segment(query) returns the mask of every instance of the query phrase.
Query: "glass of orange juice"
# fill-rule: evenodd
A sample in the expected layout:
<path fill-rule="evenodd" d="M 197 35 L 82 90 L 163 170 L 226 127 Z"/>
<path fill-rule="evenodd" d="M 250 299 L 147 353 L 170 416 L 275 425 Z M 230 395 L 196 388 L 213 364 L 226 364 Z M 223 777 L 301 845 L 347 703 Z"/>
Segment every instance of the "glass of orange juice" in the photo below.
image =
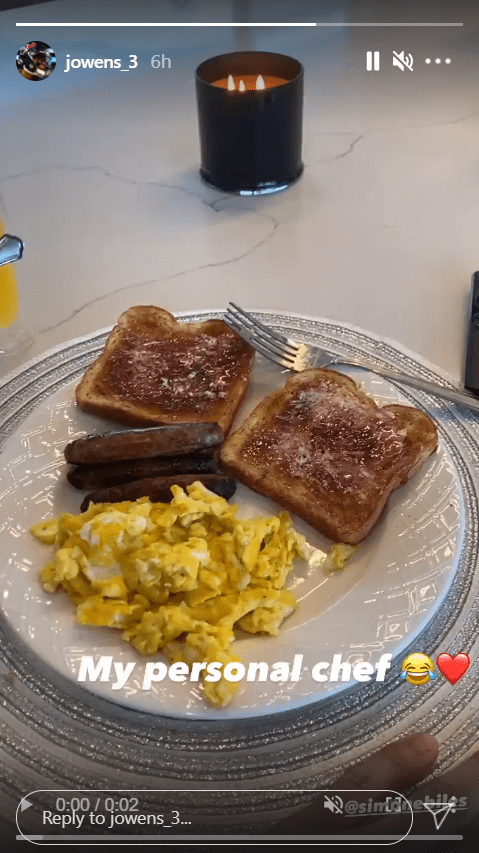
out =
<path fill-rule="evenodd" d="M 31 335 L 21 318 L 15 265 L 11 262 L 0 266 L 0 357 L 13 355 L 28 347 L 31 341 Z M 0 217 L 0 239 L 3 233 L 3 224 Z"/>

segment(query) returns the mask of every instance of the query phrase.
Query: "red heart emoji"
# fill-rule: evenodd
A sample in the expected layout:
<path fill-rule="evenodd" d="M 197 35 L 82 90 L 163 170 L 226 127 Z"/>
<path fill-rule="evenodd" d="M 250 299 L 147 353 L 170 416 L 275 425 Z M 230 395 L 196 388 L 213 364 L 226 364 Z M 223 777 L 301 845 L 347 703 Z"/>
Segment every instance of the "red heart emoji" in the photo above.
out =
<path fill-rule="evenodd" d="M 440 671 L 449 681 L 453 685 L 462 677 L 469 667 L 470 663 L 470 660 L 468 655 L 464 653 L 458 653 L 453 657 L 448 653 L 441 653 L 437 659 L 437 664 Z"/>

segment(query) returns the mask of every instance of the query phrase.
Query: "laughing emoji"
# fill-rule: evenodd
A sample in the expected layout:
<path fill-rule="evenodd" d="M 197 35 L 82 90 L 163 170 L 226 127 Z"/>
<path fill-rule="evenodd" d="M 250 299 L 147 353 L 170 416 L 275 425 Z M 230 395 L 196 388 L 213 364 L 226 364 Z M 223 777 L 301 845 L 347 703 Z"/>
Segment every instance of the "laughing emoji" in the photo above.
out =
<path fill-rule="evenodd" d="M 427 655 L 420 653 L 413 653 L 404 660 L 402 667 L 403 671 L 400 677 L 415 685 L 426 684 L 429 680 L 435 679 L 434 668 L 434 663 Z"/>

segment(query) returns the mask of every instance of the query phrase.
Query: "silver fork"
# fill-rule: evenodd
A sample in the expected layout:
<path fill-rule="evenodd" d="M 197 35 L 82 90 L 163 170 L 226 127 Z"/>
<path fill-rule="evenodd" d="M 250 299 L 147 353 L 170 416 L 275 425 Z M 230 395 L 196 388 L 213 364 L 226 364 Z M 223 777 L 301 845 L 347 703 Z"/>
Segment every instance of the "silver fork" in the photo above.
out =
<path fill-rule="evenodd" d="M 224 317 L 226 324 L 256 350 L 275 363 L 294 372 L 301 372 L 308 368 L 322 368 L 340 365 L 353 365 L 370 371 L 384 378 L 416 389 L 468 408 L 479 414 L 479 400 L 468 393 L 441 386 L 437 384 L 406 373 L 399 372 L 380 366 L 366 358 L 362 359 L 341 356 L 316 346 L 300 343 L 277 332 L 262 323 L 231 301 Z"/>

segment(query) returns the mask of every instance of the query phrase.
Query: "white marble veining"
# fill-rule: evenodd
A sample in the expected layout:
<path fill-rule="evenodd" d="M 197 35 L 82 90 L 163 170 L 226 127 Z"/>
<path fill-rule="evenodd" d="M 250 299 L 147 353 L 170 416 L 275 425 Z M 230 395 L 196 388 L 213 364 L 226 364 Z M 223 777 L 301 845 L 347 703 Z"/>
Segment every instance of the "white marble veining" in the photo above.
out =
<path fill-rule="evenodd" d="M 387 30 L 339 29 L 232 29 L 72 29 L 37 28 L 33 36 L 51 43 L 57 54 L 57 69 L 50 79 L 33 85 L 17 74 L 14 54 L 31 32 L 14 26 L 16 20 L 66 20 L 67 10 L 77 20 L 92 19 L 91 4 L 59 3 L 2 13 L 5 47 L 1 61 L 5 89 L 2 106 L 0 189 L 8 230 L 23 237 L 28 249 L 17 269 L 25 311 L 29 314 L 36 338 L 29 352 L 9 361 L 9 368 L 57 343 L 114 323 L 120 312 L 136 303 L 155 303 L 174 311 L 223 307 L 231 298 L 246 307 L 290 310 L 344 321 L 399 342 L 460 379 L 462 373 L 465 322 L 471 274 L 478 265 L 477 172 L 479 117 L 473 31 L 471 27 Z M 305 65 L 304 175 L 295 186 L 274 196 L 247 199 L 224 194 L 204 184 L 198 174 L 199 149 L 194 84 L 194 68 L 207 56 L 234 49 L 246 39 L 249 47 L 292 53 Z M 139 66 L 135 71 L 64 71 L 66 53 L 72 56 L 138 56 Z M 298 20 L 359 20 L 355 3 L 327 4 L 304 3 Z M 218 4 L 161 4 L 172 20 L 191 20 L 191 14 L 219 17 Z M 392 69 L 392 49 L 412 51 L 416 60 L 413 73 Z M 381 48 L 382 70 L 377 74 L 365 71 L 365 49 Z M 173 60 L 171 70 L 153 71 L 149 58 L 161 50 Z M 450 66 L 428 67 L 426 56 L 452 57 Z M 250 17 L 268 19 L 268 4 L 256 3 Z M 95 17 L 107 21 L 112 4 L 97 3 Z M 231 4 L 224 3 L 221 13 L 231 20 Z M 462 4 L 455 4 L 454 20 L 461 21 Z M 139 18 L 139 7 L 129 17 Z"/>
<path fill-rule="evenodd" d="M 16 28 L 15 21 L 110 20 L 230 21 L 247 7 L 251 20 L 286 20 L 294 13 L 295 20 L 331 22 L 388 19 L 382 0 L 364 3 L 269 0 L 221 0 L 119 3 L 102 0 L 67 0 L 0 13 L 2 44 L 0 55 L 0 200 L 7 230 L 24 238 L 27 252 L 17 268 L 24 313 L 35 331 L 31 349 L 0 364 L 0 376 L 48 348 L 114 323 L 122 310 L 139 303 L 162 305 L 174 312 L 224 307 L 231 299 L 248 308 L 268 308 L 331 318 L 396 341 L 461 380 L 471 273 L 479 267 L 478 175 L 479 127 L 477 46 L 479 14 L 470 0 L 430 4 L 401 0 L 402 21 L 428 20 L 432 4 L 438 21 L 465 22 L 464 28 L 163 29 Z M 296 56 L 305 66 L 304 173 L 298 184 L 275 196 L 240 198 L 213 189 L 200 181 L 194 70 L 207 57 L 241 48 L 273 50 Z M 30 38 L 46 40 L 56 51 L 58 67 L 50 79 L 34 85 L 20 77 L 15 66 L 15 51 Z M 81 57 L 139 57 L 135 71 L 64 71 L 66 54 Z M 414 54 L 414 72 L 392 68 L 392 50 Z M 381 50 L 381 72 L 366 73 L 365 50 Z M 163 51 L 172 60 L 172 69 L 153 71 L 149 58 Z M 470 708 L 459 720 L 472 744 L 478 737 Z M 452 58 L 450 65 L 425 65 L 426 57 Z M 390 736 L 382 734 L 374 743 L 375 748 Z M 471 700 L 477 719 L 478 696 Z"/>

